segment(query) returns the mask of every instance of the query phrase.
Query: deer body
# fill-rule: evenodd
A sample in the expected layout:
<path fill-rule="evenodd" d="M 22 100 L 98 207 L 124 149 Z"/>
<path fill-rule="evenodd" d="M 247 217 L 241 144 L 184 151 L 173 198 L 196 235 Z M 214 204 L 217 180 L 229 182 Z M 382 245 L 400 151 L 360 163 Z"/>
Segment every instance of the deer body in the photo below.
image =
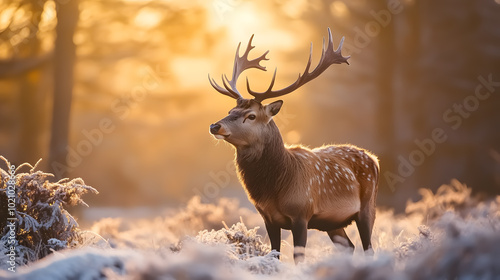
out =
<path fill-rule="evenodd" d="M 361 210 L 361 191 L 370 195 L 367 202 L 376 197 L 372 196 L 376 190 L 375 179 L 378 174 L 378 168 L 374 160 L 364 151 L 351 146 L 329 146 L 313 151 L 300 147 L 282 150 L 285 160 L 281 162 L 276 162 L 280 165 L 265 172 L 259 172 L 259 164 L 270 161 L 268 155 L 252 162 L 241 162 L 238 157 L 238 169 L 248 195 L 264 219 L 270 223 L 284 229 L 291 230 L 293 218 L 300 217 L 308 221 L 308 228 L 329 231 L 345 227 L 355 219 L 355 215 Z M 348 160 L 359 157 L 364 159 L 369 167 L 357 170 Z"/>
<path fill-rule="evenodd" d="M 272 91 L 275 75 L 267 92 L 261 93 L 252 92 L 247 84 L 248 89 L 255 99 L 243 99 L 236 89 L 236 80 L 241 72 L 249 68 L 261 68 L 259 61 L 265 59 L 265 54 L 257 59 L 250 61 L 246 58 L 251 47 L 250 42 L 244 56 L 238 58 L 238 48 L 232 80 L 227 84 L 227 78 L 223 79 L 225 89 L 210 80 L 215 89 L 224 94 L 237 99 L 237 106 L 232 109 L 227 116 L 210 127 L 210 132 L 217 138 L 231 143 L 236 149 L 236 163 L 239 175 L 249 198 L 263 218 L 271 243 L 272 249 L 280 251 L 281 229 L 287 229 L 292 231 L 295 249 L 294 255 L 296 262 L 303 258 L 307 237 L 307 229 L 315 229 L 328 232 L 332 241 L 354 248 L 343 228 L 356 220 L 364 250 L 371 248 L 371 233 L 375 217 L 375 202 L 378 185 L 379 167 L 377 157 L 362 149 L 351 145 L 334 145 L 311 149 L 300 146 L 286 147 L 278 128 L 272 118 L 280 111 L 283 101 L 276 101 L 266 105 L 261 104 L 261 100 L 286 94 L 318 75 L 333 63 L 347 62 L 347 58 L 340 56 L 340 47 L 334 53 L 329 32 L 329 44 L 323 54 L 319 65 L 309 74 L 310 59 L 303 75 L 294 84 L 280 91 Z"/>

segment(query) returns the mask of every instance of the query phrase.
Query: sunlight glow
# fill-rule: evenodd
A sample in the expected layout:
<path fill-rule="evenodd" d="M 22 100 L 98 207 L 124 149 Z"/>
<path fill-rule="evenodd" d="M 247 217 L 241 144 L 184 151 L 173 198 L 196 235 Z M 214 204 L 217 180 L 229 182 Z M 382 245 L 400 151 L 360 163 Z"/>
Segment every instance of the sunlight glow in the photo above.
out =
<path fill-rule="evenodd" d="M 298 144 L 300 142 L 301 138 L 301 134 L 296 130 L 290 130 L 286 135 L 286 140 L 287 144 Z"/>
<path fill-rule="evenodd" d="M 6 9 L 1 12 L 0 13 L 0 31 L 3 31 L 8 26 L 15 11 L 15 6 L 12 5 L 12 6 L 7 7 Z"/>
<path fill-rule="evenodd" d="M 265 48 L 266 42 L 273 42 L 273 51 L 280 50 L 291 50 L 295 49 L 296 35 L 291 30 L 282 30 L 275 28 L 275 20 L 272 15 L 262 11 L 252 3 L 248 1 L 247 5 L 235 8 L 229 13 L 226 16 L 223 23 L 227 29 L 230 36 L 229 39 L 232 42 L 241 42 L 243 46 L 248 42 L 249 38 L 252 34 L 255 34 L 254 44 L 259 46 Z"/>
<path fill-rule="evenodd" d="M 283 5 L 283 11 L 290 17 L 294 19 L 296 19 L 300 18 L 305 11 L 307 11 L 310 5 L 307 0 L 293 0 L 291 1 L 286 1 L 286 5 Z"/>
<path fill-rule="evenodd" d="M 344 17 L 349 16 L 349 11 L 345 3 L 341 1 L 334 1 L 330 6 L 330 12 L 331 12 L 333 16 Z"/>
<path fill-rule="evenodd" d="M 210 69 L 211 60 L 207 58 L 201 58 L 181 56 L 177 56 L 171 60 L 170 64 L 172 69 L 176 69 L 172 73 L 177 79 L 179 87 L 187 89 L 192 90 L 198 89 L 206 86 L 207 82 L 206 77 L 207 69 Z"/>
<path fill-rule="evenodd" d="M 56 6 L 54 2 L 52 1 L 47 1 L 44 5 L 43 12 L 41 16 L 41 20 L 38 26 L 39 32 L 46 32 L 50 31 L 54 29 L 57 22 L 56 17 Z"/>
<path fill-rule="evenodd" d="M 224 20 L 228 23 L 226 26 L 229 30 L 232 38 L 241 40 L 242 35 L 246 37 L 251 34 L 255 33 L 256 30 L 263 28 L 263 26 L 269 26 L 269 22 L 268 15 L 260 12 L 256 10 L 255 6 L 250 4 L 244 7 L 239 7 L 234 9 L 229 13 L 227 15 L 227 20 Z"/>
<path fill-rule="evenodd" d="M 152 28 L 158 25 L 162 19 L 163 17 L 160 11 L 150 8 L 146 7 L 144 8 L 143 8 L 139 11 L 134 19 L 134 22 L 137 26 L 145 28 Z"/>

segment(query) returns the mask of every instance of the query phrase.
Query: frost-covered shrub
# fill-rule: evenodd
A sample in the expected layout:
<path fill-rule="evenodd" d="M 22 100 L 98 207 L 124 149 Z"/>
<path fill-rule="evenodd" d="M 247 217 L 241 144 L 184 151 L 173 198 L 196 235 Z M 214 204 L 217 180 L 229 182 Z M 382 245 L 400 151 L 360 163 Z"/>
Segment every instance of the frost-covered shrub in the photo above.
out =
<path fill-rule="evenodd" d="M 232 258 L 244 260 L 256 256 L 263 256 L 269 254 L 271 250 L 269 245 L 265 244 L 261 241 L 262 236 L 257 233 L 258 227 L 249 230 L 244 223 L 241 221 L 229 228 L 226 224 L 224 228 L 216 231 L 214 230 L 209 231 L 205 230 L 199 232 L 195 239 L 201 243 L 212 245 L 229 244 L 232 251 L 227 252 L 231 254 Z"/>
<path fill-rule="evenodd" d="M 19 173 L 15 175 L 16 196 L 16 237 L 17 243 L 15 247 L 17 257 L 16 262 L 21 265 L 44 257 L 54 251 L 72 247 L 80 243 L 79 229 L 76 220 L 63 208 L 69 205 L 73 206 L 78 204 L 87 205 L 80 197 L 87 192 L 98 193 L 95 189 L 87 185 L 79 178 L 71 180 L 63 179 L 57 182 L 51 182 L 47 180 L 54 175 L 35 170 L 38 163 L 33 166 L 26 163 L 17 167 L 16 173 L 26 166 L 32 168 L 26 173 Z M 1 208 L 0 229 L 0 262 L 4 265 L 7 252 L 12 244 L 8 244 L 7 210 L 5 206 Z M 0 205 L 7 205 L 7 183 L 10 175 L 0 167 Z M 5 158 L 0 156 L 7 166 L 7 170 L 10 170 L 11 165 Z"/>
<path fill-rule="evenodd" d="M 173 244 L 177 243 L 186 236 L 196 236 L 198 232 L 203 230 L 220 229 L 224 220 L 229 224 L 235 224 L 242 218 L 245 222 L 246 226 L 251 227 L 263 226 L 263 222 L 261 216 L 247 208 L 241 208 L 237 199 L 222 198 L 215 204 L 206 204 L 201 202 L 200 197 L 196 196 L 188 201 L 186 206 L 180 209 L 172 209 L 165 211 L 162 215 L 152 219 L 133 219 L 111 218 L 104 218 L 94 223 L 90 230 L 105 239 L 112 248 L 126 248 L 149 249 L 156 250 L 163 246 L 169 247 Z M 259 233 L 263 234 L 266 232 L 259 228 Z M 148 229 L 146 232 L 144 228 Z"/>
<path fill-rule="evenodd" d="M 422 195 L 422 199 L 416 202 L 407 202 L 406 213 L 410 215 L 416 214 L 420 215 L 428 220 L 433 220 L 438 218 L 443 215 L 447 211 L 455 211 L 458 213 L 465 215 L 478 204 L 478 200 L 471 196 L 471 189 L 465 185 L 454 179 L 449 185 L 443 185 L 439 187 L 435 194 L 429 189 L 419 189 L 419 193 Z"/>
<path fill-rule="evenodd" d="M 422 251 L 432 247 L 433 246 L 432 242 L 433 242 L 434 237 L 432 233 L 428 227 L 423 225 L 418 226 L 419 235 L 399 244 L 399 246 L 394 250 L 395 254 L 398 259 L 406 259 L 415 256 L 416 252 Z"/>
<path fill-rule="evenodd" d="M 498 230 L 499 220 L 492 221 L 488 224 L 481 220 L 463 219 L 451 211 L 441 217 L 439 222 L 435 224 L 437 232 L 442 232 L 439 242 L 434 243 L 434 246 L 429 246 L 423 250 L 417 250 L 417 254 L 407 264 L 406 274 L 412 279 L 418 280 L 431 279 L 500 279 L 500 268 L 499 264 L 500 256 L 500 235 Z"/>
<path fill-rule="evenodd" d="M 240 207 L 239 199 L 222 198 L 215 204 L 210 204 L 202 203 L 200 196 L 194 196 L 189 201 L 186 207 L 180 211 L 171 215 L 165 221 L 168 227 L 170 228 L 178 234 L 195 234 L 199 231 L 205 229 L 209 230 L 214 229 L 219 229 L 224 221 L 231 225 L 239 222 L 242 217 L 248 226 L 254 226 L 263 222 L 261 217 L 248 209 Z M 184 231 L 179 227 L 179 223 L 183 225 Z"/>
<path fill-rule="evenodd" d="M 229 260 L 234 263 L 238 263 L 240 267 L 252 273 L 267 275 L 272 275 L 278 273 L 280 263 L 278 259 L 279 253 L 271 250 L 270 246 L 262 242 L 262 236 L 257 233 L 259 226 L 249 230 L 242 220 L 241 221 L 229 227 L 224 223 L 225 228 L 210 231 L 204 230 L 199 232 L 195 239 L 199 243 L 205 244 L 213 246 L 225 245 L 228 247 L 225 251 Z"/>

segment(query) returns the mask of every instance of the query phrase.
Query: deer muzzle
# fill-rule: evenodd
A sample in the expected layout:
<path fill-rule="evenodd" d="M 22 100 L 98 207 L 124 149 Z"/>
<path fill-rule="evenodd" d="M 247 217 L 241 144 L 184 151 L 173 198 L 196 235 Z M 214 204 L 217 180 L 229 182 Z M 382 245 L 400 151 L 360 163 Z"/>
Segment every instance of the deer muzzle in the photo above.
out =
<path fill-rule="evenodd" d="M 213 134 L 217 134 L 219 131 L 221 127 L 221 125 L 217 123 L 213 124 L 211 124 L 210 127 L 210 133 Z"/>
<path fill-rule="evenodd" d="M 226 131 L 219 123 L 215 123 L 210 125 L 210 133 L 217 139 L 225 139 L 230 136 L 230 134 L 226 132 Z"/>

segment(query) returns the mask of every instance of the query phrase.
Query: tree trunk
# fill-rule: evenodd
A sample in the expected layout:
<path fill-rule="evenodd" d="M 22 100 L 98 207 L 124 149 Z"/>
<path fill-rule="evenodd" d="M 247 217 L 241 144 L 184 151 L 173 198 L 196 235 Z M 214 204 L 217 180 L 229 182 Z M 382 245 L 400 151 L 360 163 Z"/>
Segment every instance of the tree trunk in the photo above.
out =
<path fill-rule="evenodd" d="M 58 23 L 56 29 L 57 39 L 56 37 L 54 52 L 54 84 L 53 109 L 49 158 L 48 162 L 57 179 L 60 179 L 69 169 L 66 161 L 67 157 L 67 148 L 69 144 L 69 126 L 73 87 L 74 65 L 76 53 L 76 48 L 73 40 L 73 36 L 77 25 L 79 12 L 78 9 L 78 0 L 70 0 L 62 3 L 56 0 L 57 8 L 57 17 Z"/>
<path fill-rule="evenodd" d="M 394 19 L 386 26 L 381 28 L 378 41 L 376 47 L 377 58 L 375 79 L 378 97 L 377 111 L 378 121 L 378 140 L 382 149 L 380 156 L 382 175 L 386 171 L 394 172 L 396 168 L 395 160 L 397 152 L 395 137 L 395 127 L 394 104 L 395 100 L 394 87 L 394 79 L 395 59 L 394 55 L 395 51 Z M 384 176 L 381 176 L 380 185 L 381 183 L 381 189 L 386 191 L 389 189 L 393 192 L 393 186 L 384 179 Z M 387 9 L 387 1 L 377 1 L 374 7 L 376 11 L 383 11 Z"/>

